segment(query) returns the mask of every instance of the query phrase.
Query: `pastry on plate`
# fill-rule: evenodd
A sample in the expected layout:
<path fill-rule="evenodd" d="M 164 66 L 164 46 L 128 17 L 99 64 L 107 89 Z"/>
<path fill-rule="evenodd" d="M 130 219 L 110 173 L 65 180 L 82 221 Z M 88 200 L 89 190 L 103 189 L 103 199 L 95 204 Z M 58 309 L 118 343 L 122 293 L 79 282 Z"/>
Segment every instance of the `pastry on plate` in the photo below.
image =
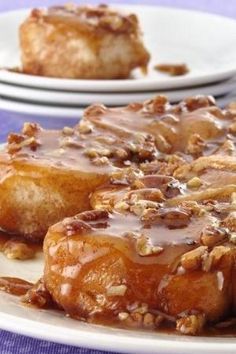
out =
<path fill-rule="evenodd" d="M 135 103 L 119 108 L 108 108 L 102 105 L 94 105 L 87 108 L 81 121 L 73 128 L 66 127 L 59 131 L 48 131 L 33 123 L 25 124 L 21 134 L 10 134 L 6 148 L 0 155 L 0 227 L 12 233 L 20 233 L 34 240 L 42 240 L 47 232 L 44 242 L 45 265 L 43 278 L 25 297 L 26 303 L 46 305 L 49 299 L 73 318 L 94 322 L 152 329 L 171 323 L 180 333 L 195 335 L 201 333 L 205 325 L 218 323 L 234 313 L 235 307 L 236 289 L 234 285 L 235 271 L 236 218 L 235 147 L 235 113 L 217 107 L 212 97 L 199 96 L 188 98 L 172 106 L 164 96 L 158 96 L 143 103 Z"/>
<path fill-rule="evenodd" d="M 1 192 L 0 203 L 0 227 L 10 233 L 19 234 L 36 241 L 44 238 L 48 227 L 66 216 L 70 216 L 90 208 L 89 195 L 99 186 L 103 184 L 122 168 L 128 168 L 127 161 L 136 165 L 140 162 L 154 159 L 157 152 L 153 138 L 146 133 L 129 132 L 121 129 L 112 131 L 105 126 L 96 125 L 84 120 L 74 128 L 65 127 L 60 131 L 43 130 L 38 124 L 25 123 L 21 134 L 9 134 L 7 147 L 0 154 L 0 188 Z M 135 152 L 133 146 L 137 147 Z"/>
<path fill-rule="evenodd" d="M 112 210 L 99 209 L 88 211 L 66 219 L 50 228 L 44 242 L 45 268 L 44 283 L 55 303 L 73 318 L 100 323 L 112 323 L 133 327 L 154 329 L 167 322 L 173 322 L 180 333 L 193 335 L 201 333 L 206 323 L 216 323 L 234 311 L 234 295 L 233 280 L 235 276 L 235 254 L 234 235 L 236 216 L 230 198 L 224 198 L 224 203 L 217 202 L 213 205 L 209 202 L 198 203 L 194 201 L 184 201 L 173 207 L 168 205 L 168 201 L 160 191 L 160 185 L 164 189 L 167 181 L 157 179 L 156 188 L 142 189 L 133 189 L 132 193 L 127 193 L 115 203 Z"/>
<path fill-rule="evenodd" d="M 45 262 L 44 283 L 52 298 L 71 317 L 97 323 L 113 323 L 127 327 L 153 329 L 173 324 L 180 333 L 194 335 L 203 333 L 205 325 L 213 325 L 234 314 L 236 290 L 234 285 L 236 250 L 235 244 L 236 234 L 236 189 L 234 137 L 229 135 L 221 140 L 218 147 L 208 155 L 198 157 L 190 162 L 190 154 L 184 163 L 172 155 L 173 160 L 147 162 L 139 166 L 151 174 L 137 174 L 129 183 L 126 175 L 127 171 L 118 172 L 115 178 L 96 190 L 89 199 L 93 210 L 66 219 L 50 228 L 45 239 L 44 246 Z M 158 168 L 165 174 L 159 174 Z"/>
<path fill-rule="evenodd" d="M 83 79 L 124 79 L 128 77 L 133 69 L 137 68 L 146 69 L 150 56 L 143 43 L 141 31 L 137 16 L 133 14 L 124 14 L 118 11 L 111 9 L 107 5 L 91 6 L 86 6 L 67 5 L 51 7 L 44 10 L 34 9 L 20 27 L 20 42 L 22 65 L 23 72 L 28 74 L 60 78 Z"/>
<path fill-rule="evenodd" d="M 21 134 L 10 134 L 6 148 L 0 153 L 0 227 L 8 232 L 24 235 L 35 240 L 43 239 L 48 227 L 66 217 L 90 209 L 90 194 L 96 189 L 109 182 L 126 184 L 131 182 L 136 175 L 140 177 L 156 173 L 163 175 L 173 176 L 186 182 L 187 174 L 192 178 L 191 170 L 192 166 L 221 148 L 233 141 L 233 116 L 227 111 L 220 110 L 209 97 L 197 97 L 185 100 L 176 105 L 170 105 L 166 97 L 158 96 L 152 100 L 119 108 L 107 108 L 102 105 L 94 105 L 87 109 L 81 122 L 73 128 L 66 127 L 60 131 L 47 131 L 35 124 L 25 124 Z M 122 177 L 122 171 L 130 171 L 130 176 Z"/>

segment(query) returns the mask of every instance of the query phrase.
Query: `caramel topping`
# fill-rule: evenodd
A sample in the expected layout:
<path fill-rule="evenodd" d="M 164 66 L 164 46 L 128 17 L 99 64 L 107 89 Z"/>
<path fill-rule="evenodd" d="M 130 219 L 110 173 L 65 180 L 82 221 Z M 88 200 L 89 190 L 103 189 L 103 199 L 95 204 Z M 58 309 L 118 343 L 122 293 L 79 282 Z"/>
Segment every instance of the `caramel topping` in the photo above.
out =
<path fill-rule="evenodd" d="M 212 220 L 211 216 L 193 217 L 187 212 L 187 209 L 169 208 L 171 209 L 160 208 L 157 214 L 144 218 L 139 218 L 133 213 L 113 213 L 109 215 L 107 212 L 100 210 L 82 213 L 75 217 L 66 219 L 63 224 L 59 224 L 53 227 L 53 232 L 58 232 L 62 231 L 68 237 L 75 235 L 91 235 L 94 237 L 104 238 L 104 240 L 109 237 L 122 238 L 132 243 L 141 237 L 147 239 L 153 247 L 166 247 L 172 245 L 184 245 L 188 248 L 193 246 L 200 241 L 201 232 Z M 160 253 L 160 249 L 156 248 L 152 253 Z"/>
<path fill-rule="evenodd" d="M 69 4 L 62 6 L 56 6 L 50 7 L 46 10 L 42 10 L 34 9 L 31 14 L 32 18 L 41 18 L 45 21 L 55 24 L 57 23 L 61 25 L 62 23 L 66 24 L 70 24 L 70 26 L 74 26 L 74 30 L 79 31 L 93 31 L 95 32 L 108 31 L 119 34 L 125 33 L 136 34 L 138 30 L 138 21 L 136 15 L 132 14 L 126 15 L 111 9 L 107 5 L 91 6 L 77 6 L 74 4 Z"/>
<path fill-rule="evenodd" d="M 57 168 L 63 168 L 76 169 L 78 165 L 81 170 L 88 171 L 95 171 L 99 173 L 109 173 L 116 168 L 138 165 L 143 162 L 153 162 L 161 172 L 169 173 L 162 167 L 166 166 L 175 168 L 181 161 L 180 157 L 173 159 L 171 153 L 181 151 L 186 162 L 203 154 L 208 162 L 208 154 L 212 152 L 213 146 L 218 149 L 231 123 L 227 114 L 223 112 L 219 113 L 210 98 L 197 97 L 183 101 L 179 105 L 171 106 L 165 96 L 158 96 L 154 99 L 148 101 L 141 105 L 131 105 L 123 108 L 115 109 L 107 108 L 101 105 L 92 106 L 87 109 L 81 122 L 74 128 L 65 127 L 62 131 L 45 131 L 39 125 L 26 123 L 21 134 L 10 134 L 8 140 L 8 151 L 12 160 L 29 160 L 39 165 L 49 164 Z M 175 192 L 179 193 L 179 188 L 176 184 Z M 173 180 L 169 185 L 178 183 Z M 224 147 L 224 151 L 228 151 L 228 147 Z M 169 174 L 173 174 L 171 168 Z"/>
<path fill-rule="evenodd" d="M 46 163 L 58 168 L 108 174 L 109 178 L 90 197 L 90 204 L 93 209 L 65 219 L 49 229 L 44 245 L 46 263 L 44 278 L 46 288 L 42 282 L 35 290 L 30 288 L 28 300 L 44 308 L 49 301 L 47 289 L 71 317 L 94 320 L 114 318 L 136 328 L 157 328 L 165 321 L 173 321 L 179 333 L 196 335 L 200 332 L 207 321 L 216 321 L 231 310 L 233 292 L 231 288 L 233 269 L 235 264 L 236 224 L 235 220 L 236 204 L 234 133 L 232 115 L 217 108 L 212 98 L 200 96 L 188 98 L 177 105 L 170 105 L 166 97 L 159 96 L 142 104 L 135 104 L 120 108 L 107 108 L 101 104 L 88 107 L 81 122 L 74 128 L 66 127 L 60 132 L 46 132 L 36 125 L 26 125 L 20 135 L 10 135 L 8 145 L 8 160 L 17 165 L 18 161 L 29 161 L 42 166 Z"/>
<path fill-rule="evenodd" d="M 179 151 L 195 155 L 208 154 L 212 152 L 213 148 L 219 146 L 222 140 L 226 135 L 232 120 L 225 111 L 218 111 L 218 109 L 214 104 L 214 100 L 210 97 L 197 96 L 186 100 L 177 105 L 170 105 L 166 97 L 162 96 L 157 96 L 156 98 L 147 101 L 142 104 L 133 104 L 123 108 L 111 109 L 103 107 L 100 111 L 96 105 L 86 110 L 84 117 L 97 126 L 104 127 L 112 131 L 121 132 L 126 132 L 127 136 L 132 132 L 137 132 L 137 139 L 141 139 L 143 131 L 154 137 L 157 149 L 161 152 L 169 154 Z"/>

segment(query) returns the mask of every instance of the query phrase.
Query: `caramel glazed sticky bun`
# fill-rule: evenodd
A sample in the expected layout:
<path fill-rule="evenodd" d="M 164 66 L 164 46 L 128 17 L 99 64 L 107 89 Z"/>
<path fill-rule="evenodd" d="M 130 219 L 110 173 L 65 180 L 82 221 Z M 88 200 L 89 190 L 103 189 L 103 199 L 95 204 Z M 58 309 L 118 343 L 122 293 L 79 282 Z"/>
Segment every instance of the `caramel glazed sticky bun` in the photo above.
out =
<path fill-rule="evenodd" d="M 128 77 L 133 69 L 141 67 L 145 72 L 150 56 L 143 43 L 142 39 L 142 35 L 137 16 L 134 14 L 127 14 L 111 9 L 107 5 L 91 6 L 77 6 L 73 4 L 69 4 L 64 6 L 56 6 L 45 9 L 34 9 L 23 23 L 21 24 L 19 33 L 21 53 L 22 67 L 23 72 L 28 74 L 61 78 L 104 79 L 123 79 Z"/>
<path fill-rule="evenodd" d="M 235 152 L 236 112 L 231 109 L 222 110 L 216 106 L 213 98 L 201 96 L 188 98 L 176 105 L 171 105 L 163 95 L 142 103 L 135 103 L 123 108 L 107 108 L 102 105 L 93 105 L 86 110 L 80 123 L 73 128 L 66 127 L 61 131 L 48 131 L 35 124 L 26 123 L 21 134 L 9 134 L 7 147 L 0 157 L 1 174 L 0 185 L 0 227 L 8 232 L 20 234 L 35 241 L 44 240 L 45 269 L 43 277 L 24 297 L 24 302 L 45 307 L 52 302 L 73 318 L 99 323 L 111 323 L 128 327 L 156 329 L 170 323 L 182 334 L 200 335 L 206 325 L 216 326 L 233 316 L 236 305 L 236 289 L 234 284 L 236 247 L 236 156 Z"/>

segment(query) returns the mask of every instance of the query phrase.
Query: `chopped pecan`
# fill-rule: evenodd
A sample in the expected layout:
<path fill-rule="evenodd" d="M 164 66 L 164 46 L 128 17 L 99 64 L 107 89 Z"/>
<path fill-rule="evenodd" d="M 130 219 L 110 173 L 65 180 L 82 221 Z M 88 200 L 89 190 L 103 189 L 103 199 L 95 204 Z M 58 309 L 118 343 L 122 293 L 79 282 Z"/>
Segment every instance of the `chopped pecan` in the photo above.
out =
<path fill-rule="evenodd" d="M 156 134 L 155 137 L 155 142 L 158 150 L 162 152 L 163 153 L 170 153 L 172 147 L 171 145 L 164 136 L 160 134 Z"/>
<path fill-rule="evenodd" d="M 72 136 L 74 133 L 74 129 L 70 127 L 65 126 L 62 130 L 62 133 L 67 136 Z"/>
<path fill-rule="evenodd" d="M 33 287 L 29 289 L 29 290 L 24 296 L 22 299 L 22 302 L 25 303 L 29 304 L 38 308 L 49 308 L 56 307 L 56 304 L 54 303 L 52 298 L 50 294 L 47 290 L 44 283 L 43 279 L 40 279 Z"/>
<path fill-rule="evenodd" d="M 217 152 L 222 154 L 233 155 L 233 154 L 235 150 L 235 146 L 233 141 L 229 139 L 226 139 L 222 145 L 220 147 Z"/>
<path fill-rule="evenodd" d="M 106 227 L 106 224 L 107 226 L 106 220 L 109 216 L 108 212 L 104 210 L 94 210 L 90 211 L 87 211 L 79 214 L 72 218 L 67 218 L 63 220 L 63 225 L 65 229 L 67 236 L 69 236 L 73 235 L 77 233 L 81 233 L 89 231 L 92 229 L 92 226 L 97 227 Z"/>
<path fill-rule="evenodd" d="M 141 220 L 148 223 L 162 223 L 167 227 L 170 229 L 174 229 L 186 227 L 189 223 L 191 218 L 191 212 L 188 210 L 186 210 L 178 208 L 160 208 L 158 209 L 151 208 L 144 210 L 144 211 L 141 217 Z"/>
<path fill-rule="evenodd" d="M 202 330 L 206 322 L 206 319 L 204 314 L 192 314 L 194 315 L 185 316 L 181 318 L 176 321 L 176 330 L 183 334 L 194 335 L 195 335 L 199 334 Z"/>
<path fill-rule="evenodd" d="M 184 188 L 182 184 L 179 181 L 172 177 L 164 175 L 147 175 L 140 179 L 140 180 L 146 187 L 151 188 L 159 188 L 164 195 L 165 197 L 170 198 L 174 197 L 181 193 L 183 193 L 182 192 Z"/>
<path fill-rule="evenodd" d="M 137 312 L 128 313 L 126 312 L 123 312 L 119 313 L 118 317 L 121 321 L 125 321 L 126 325 L 133 327 L 154 328 L 160 327 L 165 318 L 159 315 L 156 315 L 150 312 L 144 313 L 146 314 L 141 314 Z"/>
<path fill-rule="evenodd" d="M 124 296 L 127 290 L 127 286 L 123 284 L 122 285 L 110 286 L 107 290 L 107 296 Z"/>
<path fill-rule="evenodd" d="M 99 156 L 97 149 L 93 148 L 89 148 L 85 150 L 85 155 L 89 157 L 90 158 L 95 158 Z"/>
<path fill-rule="evenodd" d="M 183 102 L 188 111 L 192 112 L 193 111 L 197 109 L 207 107 L 214 106 L 215 104 L 215 100 L 212 96 L 208 96 L 199 95 L 195 96 L 186 98 Z"/>
<path fill-rule="evenodd" d="M 213 247 L 217 245 L 221 244 L 225 242 L 229 239 L 229 234 L 228 230 L 222 227 L 218 227 L 213 225 L 207 225 L 202 231 L 200 236 L 200 240 L 203 245 L 209 247 Z"/>
<path fill-rule="evenodd" d="M 21 241 L 15 240 L 13 239 L 6 242 L 3 248 L 3 252 L 7 258 L 12 259 L 25 260 L 34 258 L 35 254 L 36 253 L 34 249 L 27 244 Z"/>
<path fill-rule="evenodd" d="M 31 123 L 25 122 L 27 123 L 24 123 L 22 131 L 22 134 L 27 135 L 25 136 L 31 137 L 35 136 L 36 132 L 37 132 L 41 129 L 39 125 L 35 123 Z"/>
<path fill-rule="evenodd" d="M 140 305 L 138 304 L 136 305 L 139 307 L 135 307 L 135 308 L 130 311 L 132 312 L 137 312 L 141 314 L 146 314 L 148 311 L 148 304 L 146 303 L 141 303 Z"/>
<path fill-rule="evenodd" d="M 143 173 L 141 170 L 130 167 L 131 168 L 122 169 L 117 171 L 112 174 L 111 179 L 111 183 L 115 185 L 119 184 L 120 185 L 128 185 L 133 184 L 139 179 L 142 177 L 143 177 Z"/>
<path fill-rule="evenodd" d="M 66 148 L 64 147 L 79 149 L 83 148 L 84 146 L 82 142 L 78 141 L 73 138 L 69 136 L 65 137 L 61 140 L 60 145 L 61 148 Z"/>
<path fill-rule="evenodd" d="M 123 201 L 120 201 L 116 203 L 115 202 L 114 209 L 115 210 L 119 212 L 123 213 L 127 211 L 129 211 L 130 207 L 130 206 L 127 202 Z"/>
<path fill-rule="evenodd" d="M 24 141 L 24 139 L 25 139 L 23 135 L 12 133 L 11 132 L 8 136 L 8 144 L 17 144 L 17 145 Z"/>
<path fill-rule="evenodd" d="M 202 265 L 202 269 L 207 272 L 214 268 L 218 266 L 219 262 L 221 261 L 223 257 L 231 251 L 230 248 L 231 247 L 223 246 L 215 246 L 212 251 L 204 256 L 203 259 Z"/>
<path fill-rule="evenodd" d="M 131 211 L 136 215 L 142 217 L 144 213 L 147 209 L 158 209 L 160 207 L 159 203 L 149 200 L 138 200 L 138 201 L 134 203 L 134 204 L 130 206 L 130 211 Z"/>
<path fill-rule="evenodd" d="M 202 154 L 204 149 L 205 149 L 206 145 L 206 144 L 202 138 L 201 138 L 199 134 L 195 133 L 196 134 L 192 134 L 189 139 L 187 145 L 186 152 L 192 155 L 199 156 Z"/>
<path fill-rule="evenodd" d="M 200 216 L 204 216 L 202 215 L 206 214 L 206 207 L 198 204 L 196 201 L 187 201 L 189 200 L 182 202 L 180 206 L 181 207 L 185 210 L 189 210 L 192 215 Z"/>
<path fill-rule="evenodd" d="M 138 201 L 139 200 L 143 200 L 157 202 L 163 202 L 165 199 L 162 192 L 157 188 L 140 188 L 140 189 L 132 191 L 127 194 L 127 199 L 132 203 L 134 203 Z"/>
<path fill-rule="evenodd" d="M 21 135 L 12 133 L 8 135 L 8 141 L 7 150 L 9 154 L 13 154 L 21 150 L 21 145 L 20 145 L 24 140 L 25 139 L 23 135 Z"/>
<path fill-rule="evenodd" d="M 160 208 L 158 213 L 159 217 L 162 221 L 168 228 L 173 229 L 185 227 L 189 224 L 191 218 L 191 214 L 184 210 L 179 208 Z"/>
<path fill-rule="evenodd" d="M 184 75 L 190 71 L 185 63 L 180 63 L 182 64 L 161 64 L 155 65 L 154 69 L 158 70 L 158 71 L 166 73 L 172 76 L 177 76 Z"/>
<path fill-rule="evenodd" d="M 142 235 L 136 239 L 136 247 L 137 253 L 141 256 L 149 256 L 154 254 L 156 255 L 162 253 L 164 249 L 162 247 L 158 246 L 153 246 L 150 241 L 146 236 Z"/>
<path fill-rule="evenodd" d="M 79 124 L 77 128 L 80 134 L 90 134 L 92 132 L 93 128 L 92 124 L 89 122 L 85 120 L 82 120 Z"/>
<path fill-rule="evenodd" d="M 156 324 L 155 318 L 156 316 L 149 312 L 145 314 L 144 313 L 143 320 L 143 327 L 146 328 L 153 328 L 157 325 Z"/>
<path fill-rule="evenodd" d="M 110 162 L 108 158 L 104 156 L 100 157 L 98 157 L 92 160 L 91 162 L 96 166 L 105 166 L 110 164 Z"/>
<path fill-rule="evenodd" d="M 221 222 L 221 226 L 228 228 L 231 231 L 236 232 L 236 211 L 232 212 Z"/>
<path fill-rule="evenodd" d="M 190 188 L 196 188 L 196 189 L 200 187 L 202 184 L 202 182 L 200 178 L 198 177 L 194 177 L 192 178 L 187 182 L 187 186 Z"/>
<path fill-rule="evenodd" d="M 197 248 L 188 252 L 183 255 L 182 256 L 180 262 L 182 267 L 186 270 L 192 271 L 193 270 L 199 269 L 202 265 L 203 257 L 207 255 L 208 254 L 207 250 L 209 249 L 205 246 L 201 246 Z"/>
<path fill-rule="evenodd" d="M 86 108 L 84 112 L 84 116 L 85 118 L 88 117 L 94 117 L 99 116 L 103 114 L 107 111 L 107 109 L 104 105 L 100 104 L 96 104 L 92 105 Z"/>
<path fill-rule="evenodd" d="M 165 318 L 161 315 L 156 315 L 155 320 L 155 327 L 158 327 L 156 328 L 160 327 L 160 325 L 164 322 Z"/>
<path fill-rule="evenodd" d="M 143 315 L 139 313 L 131 313 L 127 319 L 126 318 L 126 323 L 129 327 L 140 328 L 143 326 Z"/>
<path fill-rule="evenodd" d="M 110 136 L 100 135 L 95 138 L 96 142 L 97 142 L 104 145 L 104 144 L 107 145 L 115 145 L 113 144 L 117 143 L 117 138 Z"/>
<path fill-rule="evenodd" d="M 93 210 L 89 211 L 86 211 L 81 213 L 76 216 L 77 219 L 82 220 L 86 222 L 90 222 L 97 221 L 110 218 L 109 217 L 109 213 L 105 210 Z"/>
<path fill-rule="evenodd" d="M 120 321 L 124 321 L 128 319 L 129 315 L 129 313 L 127 312 L 120 312 L 118 315 L 118 317 Z"/>
<path fill-rule="evenodd" d="M 129 159 L 130 155 L 130 153 L 123 148 L 117 148 L 113 153 L 116 158 L 122 161 Z"/>
<path fill-rule="evenodd" d="M 133 111 L 136 112 L 137 112 L 143 108 L 143 104 L 138 102 L 133 102 L 135 103 L 130 103 L 127 107 L 128 109 Z"/>
<path fill-rule="evenodd" d="M 8 152 L 11 154 L 13 154 L 19 151 L 24 147 L 28 147 L 32 150 L 35 151 L 41 144 L 38 139 L 37 140 L 34 136 L 25 138 L 19 135 L 15 134 L 10 134 L 8 138 Z"/>
<path fill-rule="evenodd" d="M 78 233 L 81 234 L 92 230 L 92 228 L 85 222 L 81 220 L 76 219 L 72 219 L 68 218 L 63 221 L 63 225 L 67 236 L 71 236 Z"/>
<path fill-rule="evenodd" d="M 156 96 L 154 99 L 148 100 L 144 102 L 142 112 L 145 114 L 164 114 L 166 111 L 169 105 L 169 103 L 167 97 L 163 95 L 158 95 L 160 96 Z"/>

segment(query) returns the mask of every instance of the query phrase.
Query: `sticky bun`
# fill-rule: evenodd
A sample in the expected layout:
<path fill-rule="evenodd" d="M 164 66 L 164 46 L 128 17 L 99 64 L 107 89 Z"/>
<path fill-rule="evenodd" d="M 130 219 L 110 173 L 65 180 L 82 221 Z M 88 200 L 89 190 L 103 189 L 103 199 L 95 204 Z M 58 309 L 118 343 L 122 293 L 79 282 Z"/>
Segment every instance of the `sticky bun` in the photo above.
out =
<path fill-rule="evenodd" d="M 212 98 L 200 96 L 189 98 L 176 105 L 170 105 L 165 97 L 159 96 L 142 104 L 138 103 L 121 108 L 107 108 L 101 105 L 92 106 L 87 109 L 81 122 L 74 128 L 65 128 L 60 132 L 47 132 L 34 125 L 26 125 L 21 135 L 10 135 L 7 150 L 1 156 L 2 174 L 0 186 L 1 203 L 13 214 L 20 208 L 20 215 L 27 215 L 31 210 L 40 225 L 50 226 L 44 241 L 45 269 L 40 285 L 46 294 L 43 298 L 48 298 L 73 318 L 99 323 L 110 323 L 135 328 L 160 328 L 167 323 L 172 323 L 181 334 L 199 335 L 206 324 L 216 324 L 234 314 L 236 294 L 234 282 L 235 273 L 236 237 L 235 129 L 235 115 L 232 111 L 219 109 Z M 25 217 L 13 223 L 24 231 L 31 223 L 32 213 L 25 223 Z M 27 294 L 25 300 L 31 303 L 37 302 L 37 286 Z M 10 219 L 0 215 L 0 224 L 3 228 L 11 229 Z M 21 196 L 21 188 L 28 197 L 28 203 L 16 201 Z M 43 235 L 37 224 L 34 235 Z M 39 195 L 41 200 L 33 210 L 35 201 Z M 56 204 L 54 195 L 61 201 Z M 68 209 L 60 209 L 67 204 Z M 58 223 L 50 227 L 57 219 Z M 49 188 L 46 181 L 51 181 Z"/>
<path fill-rule="evenodd" d="M 20 27 L 20 43 L 23 72 L 29 74 L 59 78 L 84 79 L 123 79 L 129 77 L 132 70 L 139 67 L 145 69 L 149 61 L 150 56 L 142 41 L 142 37 L 138 19 L 134 14 L 125 15 L 104 5 L 96 6 L 78 6 L 70 4 L 63 6 L 55 6 L 44 10 L 34 9 Z"/>

